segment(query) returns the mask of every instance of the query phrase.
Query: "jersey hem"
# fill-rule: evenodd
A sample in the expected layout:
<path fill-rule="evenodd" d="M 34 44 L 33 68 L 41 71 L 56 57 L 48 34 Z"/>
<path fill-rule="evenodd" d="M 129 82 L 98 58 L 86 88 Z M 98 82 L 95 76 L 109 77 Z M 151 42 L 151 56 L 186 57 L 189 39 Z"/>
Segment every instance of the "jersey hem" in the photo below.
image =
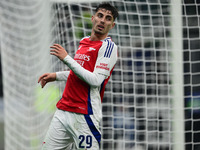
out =
<path fill-rule="evenodd" d="M 62 110 L 76 113 L 83 114 L 87 115 L 89 113 L 87 111 L 83 110 L 82 110 L 79 108 L 74 107 L 62 106 L 57 106 L 57 108 Z"/>

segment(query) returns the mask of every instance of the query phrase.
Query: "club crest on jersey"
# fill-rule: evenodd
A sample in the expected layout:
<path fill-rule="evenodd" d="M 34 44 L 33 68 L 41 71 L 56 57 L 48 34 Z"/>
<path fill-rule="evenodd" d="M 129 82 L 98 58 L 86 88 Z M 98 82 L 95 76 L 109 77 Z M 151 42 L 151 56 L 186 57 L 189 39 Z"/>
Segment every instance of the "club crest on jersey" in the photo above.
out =
<path fill-rule="evenodd" d="M 89 47 L 88 51 L 93 51 L 94 50 L 95 51 L 97 49 L 90 47 Z"/>

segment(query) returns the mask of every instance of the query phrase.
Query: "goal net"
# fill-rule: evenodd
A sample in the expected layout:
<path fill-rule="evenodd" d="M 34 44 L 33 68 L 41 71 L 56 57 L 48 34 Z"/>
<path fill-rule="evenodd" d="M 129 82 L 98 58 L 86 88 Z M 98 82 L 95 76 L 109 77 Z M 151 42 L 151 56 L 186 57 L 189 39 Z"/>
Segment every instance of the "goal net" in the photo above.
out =
<path fill-rule="evenodd" d="M 103 116 L 101 124 L 102 139 L 101 144 L 101 150 L 196 150 L 200 149 L 200 71 L 199 67 L 200 63 L 200 34 L 199 30 L 200 20 L 199 16 L 200 1 L 184 0 L 120 0 L 105 1 L 115 5 L 119 11 L 119 16 L 116 22 L 115 28 L 111 30 L 110 35 L 112 39 L 118 46 L 119 58 L 110 80 L 107 85 L 103 101 Z M 78 47 L 79 42 L 82 37 L 90 35 L 92 25 L 91 22 L 91 17 L 94 12 L 94 8 L 103 1 L 87 0 L 33 0 L 29 1 L 25 0 L 0 0 L 0 28 L 2 65 L 3 71 L 4 104 L 5 114 L 4 118 L 5 128 L 5 150 L 36 150 L 40 149 L 45 135 L 52 117 L 56 109 L 55 104 L 61 97 L 65 83 L 61 82 L 50 83 L 43 90 L 37 83 L 38 77 L 45 72 L 54 72 L 68 69 L 64 64 L 55 57 L 49 54 L 49 47 L 54 43 L 61 44 L 68 52 L 73 57 Z"/>

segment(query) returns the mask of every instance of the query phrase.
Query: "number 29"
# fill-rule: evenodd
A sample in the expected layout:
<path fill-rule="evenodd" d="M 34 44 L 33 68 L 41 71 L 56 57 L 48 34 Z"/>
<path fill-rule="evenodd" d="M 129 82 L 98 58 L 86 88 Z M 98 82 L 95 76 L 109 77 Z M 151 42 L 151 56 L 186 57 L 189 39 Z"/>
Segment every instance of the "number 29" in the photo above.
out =
<path fill-rule="evenodd" d="M 85 135 L 87 136 L 81 135 L 80 134 L 79 139 L 80 139 L 79 148 L 91 148 L 92 146 L 92 136 L 90 135 Z M 84 144 L 85 143 L 87 144 Z"/>

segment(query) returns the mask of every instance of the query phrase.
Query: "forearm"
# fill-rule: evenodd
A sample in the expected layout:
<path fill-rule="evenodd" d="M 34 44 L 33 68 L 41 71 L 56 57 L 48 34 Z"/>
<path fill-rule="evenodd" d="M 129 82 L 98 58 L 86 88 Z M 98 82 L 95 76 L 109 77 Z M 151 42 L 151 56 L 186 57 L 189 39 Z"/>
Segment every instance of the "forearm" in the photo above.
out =
<path fill-rule="evenodd" d="M 105 76 L 100 74 L 94 73 L 91 72 L 85 69 L 72 58 L 68 55 L 63 59 L 64 64 L 65 63 L 79 78 L 87 83 L 91 86 L 100 86 L 104 80 L 105 78 Z"/>

